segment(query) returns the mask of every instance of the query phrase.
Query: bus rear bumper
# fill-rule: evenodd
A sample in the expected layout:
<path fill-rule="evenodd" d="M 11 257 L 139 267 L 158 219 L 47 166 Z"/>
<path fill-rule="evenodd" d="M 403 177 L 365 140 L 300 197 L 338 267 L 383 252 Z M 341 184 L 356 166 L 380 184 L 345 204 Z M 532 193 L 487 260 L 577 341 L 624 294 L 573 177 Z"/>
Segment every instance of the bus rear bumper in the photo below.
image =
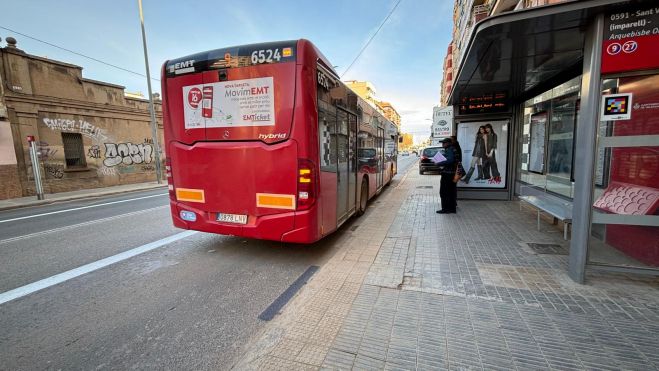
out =
<path fill-rule="evenodd" d="M 216 221 L 216 213 L 204 211 L 175 201 L 170 201 L 173 223 L 175 227 L 225 235 L 230 235 L 258 239 L 297 243 L 311 243 L 317 241 L 321 237 L 314 226 L 311 210 L 298 212 L 288 212 L 257 217 L 249 216 L 246 225 L 224 223 Z M 196 216 L 196 221 L 185 221 L 179 216 L 182 210 L 194 212 Z"/>

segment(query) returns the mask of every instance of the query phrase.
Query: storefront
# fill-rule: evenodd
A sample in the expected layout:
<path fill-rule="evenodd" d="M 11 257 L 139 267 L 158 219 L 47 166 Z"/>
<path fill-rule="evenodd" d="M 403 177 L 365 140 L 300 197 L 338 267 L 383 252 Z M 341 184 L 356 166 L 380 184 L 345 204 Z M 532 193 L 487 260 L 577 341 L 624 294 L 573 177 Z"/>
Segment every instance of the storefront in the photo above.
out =
<path fill-rule="evenodd" d="M 528 194 L 554 198 L 570 206 L 572 213 L 572 232 L 570 238 L 569 274 L 576 282 L 584 282 L 586 269 L 599 269 L 659 275 L 659 26 L 659 6 L 653 1 L 591 1 L 587 0 L 540 7 L 489 18 L 477 25 L 458 73 L 450 100 L 457 109 L 456 128 L 463 150 L 463 163 L 468 157 L 480 180 L 460 183 L 460 196 L 466 198 L 513 199 Z"/>

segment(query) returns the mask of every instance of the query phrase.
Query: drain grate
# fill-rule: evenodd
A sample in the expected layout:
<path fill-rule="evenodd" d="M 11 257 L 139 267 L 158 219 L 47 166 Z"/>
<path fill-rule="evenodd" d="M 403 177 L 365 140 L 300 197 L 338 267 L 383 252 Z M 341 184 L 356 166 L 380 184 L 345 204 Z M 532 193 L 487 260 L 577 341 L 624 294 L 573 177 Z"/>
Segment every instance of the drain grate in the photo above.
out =
<path fill-rule="evenodd" d="M 418 186 L 415 188 L 420 189 L 433 189 L 433 186 Z"/>
<path fill-rule="evenodd" d="M 539 243 L 526 243 L 533 251 L 539 254 L 563 255 L 568 255 L 568 252 L 566 248 L 562 246 L 557 244 Z"/>

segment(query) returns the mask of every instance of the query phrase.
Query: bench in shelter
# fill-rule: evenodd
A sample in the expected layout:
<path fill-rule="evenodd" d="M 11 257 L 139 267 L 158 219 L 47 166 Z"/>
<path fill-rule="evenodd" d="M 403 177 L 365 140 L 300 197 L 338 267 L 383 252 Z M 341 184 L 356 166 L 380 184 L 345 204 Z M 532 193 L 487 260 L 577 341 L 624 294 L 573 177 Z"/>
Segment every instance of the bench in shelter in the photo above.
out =
<path fill-rule="evenodd" d="M 536 208 L 537 210 L 537 229 L 540 230 L 540 220 L 541 212 L 544 212 L 554 217 L 554 225 L 558 219 L 563 222 L 564 238 L 567 241 L 568 225 L 572 223 L 572 203 L 568 201 L 546 194 L 536 194 L 534 195 L 525 195 L 519 196 L 520 201 L 522 201 Z M 521 203 L 520 205 L 520 211 L 521 209 Z"/>

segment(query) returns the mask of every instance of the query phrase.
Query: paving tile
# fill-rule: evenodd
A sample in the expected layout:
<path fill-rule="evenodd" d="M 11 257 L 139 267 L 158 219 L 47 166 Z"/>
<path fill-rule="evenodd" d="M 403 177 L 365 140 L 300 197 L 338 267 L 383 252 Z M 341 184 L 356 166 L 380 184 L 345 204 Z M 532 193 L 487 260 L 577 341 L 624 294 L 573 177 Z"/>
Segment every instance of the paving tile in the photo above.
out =
<path fill-rule="evenodd" d="M 318 346 L 311 344 L 306 344 L 296 357 L 295 361 L 301 363 L 313 366 L 322 366 L 323 362 L 328 351 L 329 347 L 322 346 Z"/>
<path fill-rule="evenodd" d="M 326 368 L 343 369 L 350 369 L 353 367 L 356 355 L 352 353 L 343 352 L 335 349 L 330 349 L 325 358 L 322 367 Z"/>
<path fill-rule="evenodd" d="M 259 365 L 259 370 L 285 371 L 294 370 L 315 370 L 316 368 L 310 365 L 303 364 L 301 363 L 283 359 L 272 356 L 268 356 L 264 359 L 263 359 Z"/>
<path fill-rule="evenodd" d="M 358 354 L 355 359 L 354 365 L 354 369 L 359 370 L 381 370 L 384 368 L 385 362 L 384 360 L 371 358 L 362 354 Z"/>
<path fill-rule="evenodd" d="M 415 186 L 429 180 L 411 173 L 404 181 L 379 196 L 380 202 L 343 243 L 350 248 L 323 266 L 333 272 L 325 275 L 310 303 L 308 313 L 302 313 L 285 332 L 287 337 L 298 342 L 273 349 L 280 357 L 265 357 L 273 368 L 309 366 L 331 369 L 505 370 L 550 369 L 562 370 L 581 369 L 659 369 L 659 280 L 588 271 L 587 285 L 574 284 L 567 276 L 567 256 L 534 254 L 524 243 L 545 243 L 566 246 L 561 233 L 550 226 L 539 232 L 535 229 L 535 216 L 520 210 L 515 202 L 460 200 L 459 213 L 450 219 L 433 214 L 439 201 L 436 189 L 420 189 Z M 384 204 L 392 209 L 385 212 L 378 206 Z M 285 354 L 285 350 L 295 354 L 295 358 Z"/>

